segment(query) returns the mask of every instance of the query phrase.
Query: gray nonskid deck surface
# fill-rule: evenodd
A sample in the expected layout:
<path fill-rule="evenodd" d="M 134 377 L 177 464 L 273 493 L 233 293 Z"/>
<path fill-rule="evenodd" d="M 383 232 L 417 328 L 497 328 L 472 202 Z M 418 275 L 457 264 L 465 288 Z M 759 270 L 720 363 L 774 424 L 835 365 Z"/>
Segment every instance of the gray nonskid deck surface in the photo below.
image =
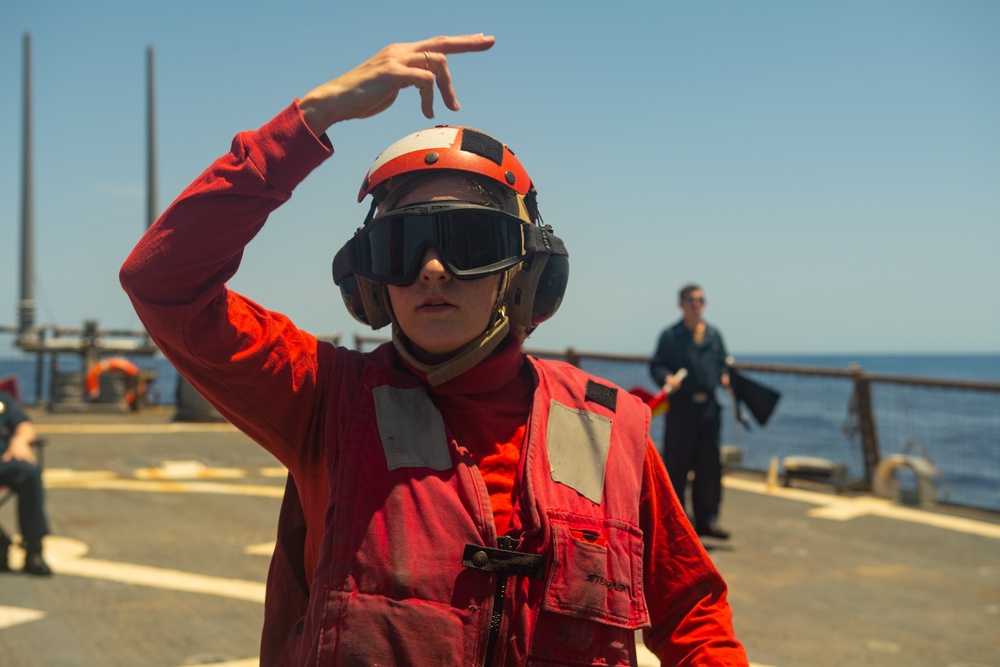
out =
<path fill-rule="evenodd" d="M 256 665 L 262 614 L 263 585 L 285 478 L 274 458 L 227 425 L 173 424 L 169 413 L 153 411 L 136 415 L 33 415 L 46 441 L 48 504 L 53 533 L 45 545 L 56 576 L 44 580 L 17 573 L 0 575 L 0 663 L 6 667 L 131 666 L 168 667 L 207 663 L 241 667 Z M 754 665 L 784 667 L 865 665 L 921 667 L 1000 666 L 1000 523 L 996 514 L 918 510 L 866 496 L 839 496 L 820 488 L 773 489 L 753 476 L 727 476 L 722 523 L 734 533 L 730 542 L 706 541 L 711 556 L 728 581 L 735 625 Z M 0 514 L 5 526 L 17 527 L 10 504 Z M 648 653 L 640 652 L 641 665 L 655 664 Z"/>

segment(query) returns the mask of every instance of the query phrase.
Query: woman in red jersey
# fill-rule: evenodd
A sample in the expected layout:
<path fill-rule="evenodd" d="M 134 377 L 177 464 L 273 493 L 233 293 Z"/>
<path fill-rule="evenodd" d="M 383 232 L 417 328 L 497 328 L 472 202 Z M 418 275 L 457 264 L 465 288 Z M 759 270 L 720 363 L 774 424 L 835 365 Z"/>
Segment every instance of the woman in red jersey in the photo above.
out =
<path fill-rule="evenodd" d="M 373 199 L 363 227 L 334 255 L 333 277 L 352 315 L 372 328 L 391 326 L 392 341 L 367 354 L 321 342 L 284 317 L 228 289 L 244 248 L 300 182 L 333 153 L 332 140 L 344 122 L 374 116 L 393 104 L 401 88 L 417 87 L 424 117 L 432 118 L 435 87 L 449 110 L 459 109 L 447 62 L 449 55 L 490 49 L 493 37 L 468 35 L 389 45 L 359 67 L 314 89 L 256 131 L 246 132 L 175 201 L 138 244 L 121 269 L 121 280 L 147 330 L 174 365 L 220 412 L 278 458 L 290 470 L 268 582 L 261 661 L 262 665 L 636 665 L 635 631 L 643 628 L 645 645 L 667 665 L 747 665 L 745 652 L 733 632 L 725 585 L 688 524 L 650 439 L 648 408 L 615 386 L 563 363 L 531 358 L 520 350 L 525 336 L 557 311 L 568 277 L 568 252 L 538 212 L 537 191 L 523 166 L 506 145 L 473 127 L 440 126 L 413 133 L 385 149 L 364 177 L 358 200 Z"/>

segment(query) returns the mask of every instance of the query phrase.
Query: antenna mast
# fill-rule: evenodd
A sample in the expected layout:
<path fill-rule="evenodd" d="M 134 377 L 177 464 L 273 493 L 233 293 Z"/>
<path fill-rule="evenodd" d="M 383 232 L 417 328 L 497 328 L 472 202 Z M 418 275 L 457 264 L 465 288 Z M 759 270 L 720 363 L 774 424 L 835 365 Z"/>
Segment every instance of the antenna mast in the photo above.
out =
<path fill-rule="evenodd" d="M 25 32 L 23 40 L 24 77 L 23 88 L 22 182 L 21 205 L 21 253 L 20 298 L 18 306 L 19 336 L 30 335 L 35 324 L 34 275 L 34 248 L 33 169 L 31 113 L 31 57 L 30 34 Z"/>
<path fill-rule="evenodd" d="M 147 49 L 147 183 L 147 215 L 146 228 L 150 228 L 158 216 L 157 205 L 157 189 L 155 123 L 155 92 L 154 69 L 154 53 L 151 45 Z"/>

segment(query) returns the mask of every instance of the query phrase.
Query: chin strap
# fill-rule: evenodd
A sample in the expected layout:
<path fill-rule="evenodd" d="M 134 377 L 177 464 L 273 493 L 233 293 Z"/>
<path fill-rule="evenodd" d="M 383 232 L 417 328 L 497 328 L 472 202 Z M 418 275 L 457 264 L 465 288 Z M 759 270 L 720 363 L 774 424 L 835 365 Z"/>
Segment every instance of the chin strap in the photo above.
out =
<path fill-rule="evenodd" d="M 459 351 L 455 356 L 439 364 L 426 364 L 415 359 L 409 350 L 404 335 L 394 324 L 392 338 L 395 349 L 409 365 L 426 374 L 428 385 L 438 386 L 458 376 L 472 368 L 492 353 L 505 338 L 510 329 L 510 324 L 506 315 L 501 315 L 494 325 Z"/>
<path fill-rule="evenodd" d="M 468 371 L 486 358 L 503 342 L 512 327 L 504 305 L 513 269 L 509 269 L 503 273 L 493 317 L 490 325 L 475 339 L 459 350 L 450 358 L 438 364 L 427 364 L 417 360 L 409 348 L 409 341 L 398 325 L 388 297 L 387 288 L 382 286 L 382 292 L 392 324 L 392 341 L 397 352 L 408 364 L 426 375 L 429 386 L 438 386 Z"/>

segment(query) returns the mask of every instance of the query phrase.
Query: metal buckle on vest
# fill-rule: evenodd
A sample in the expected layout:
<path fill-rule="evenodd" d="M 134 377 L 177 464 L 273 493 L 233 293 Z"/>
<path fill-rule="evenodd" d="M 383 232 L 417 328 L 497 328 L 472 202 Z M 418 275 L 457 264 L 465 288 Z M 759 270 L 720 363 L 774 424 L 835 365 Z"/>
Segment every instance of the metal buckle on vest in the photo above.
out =
<path fill-rule="evenodd" d="M 515 551 L 520 542 L 520 538 L 516 538 L 508 535 L 499 536 L 497 540 L 499 548 L 508 551 Z"/>
<path fill-rule="evenodd" d="M 472 544 L 468 544 L 464 547 L 462 566 L 503 575 L 513 575 L 524 576 L 540 580 L 545 578 L 546 555 L 515 552 L 507 548 L 497 549 Z M 504 541 L 504 537 L 497 541 L 505 548 L 509 543 Z M 515 549 L 518 541 L 514 538 L 506 538 L 514 542 Z"/>

